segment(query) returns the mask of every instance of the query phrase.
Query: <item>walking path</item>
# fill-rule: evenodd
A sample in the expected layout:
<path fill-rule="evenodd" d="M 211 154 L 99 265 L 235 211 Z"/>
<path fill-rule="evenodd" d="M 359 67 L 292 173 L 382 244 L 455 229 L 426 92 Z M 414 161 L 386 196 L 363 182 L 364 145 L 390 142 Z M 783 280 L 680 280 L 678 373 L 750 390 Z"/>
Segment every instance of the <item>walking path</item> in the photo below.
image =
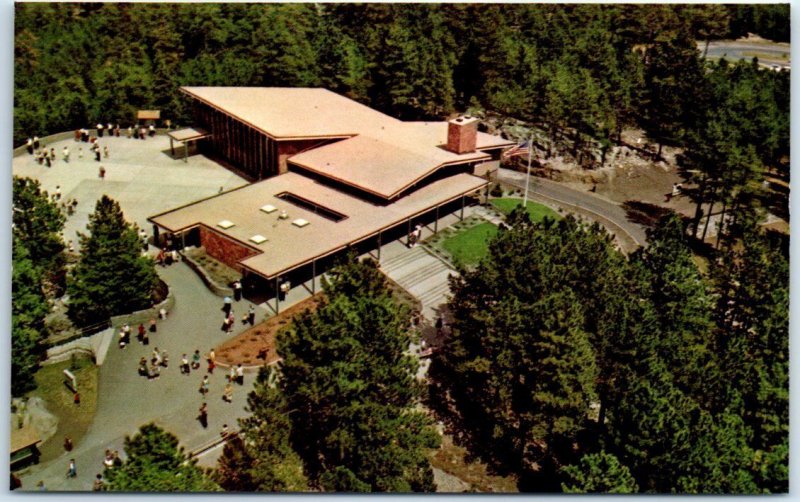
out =
<path fill-rule="evenodd" d="M 181 354 L 191 355 L 196 348 L 204 355 L 215 345 L 249 327 L 238 324 L 233 335 L 228 335 L 220 330 L 223 318 L 221 299 L 209 291 L 193 271 L 183 263 L 159 269 L 160 276 L 172 289 L 176 299 L 174 307 L 166 320 L 159 321 L 157 333 L 151 334 L 149 346 L 143 346 L 133 337 L 131 345 L 121 350 L 114 341 L 109 348 L 105 362 L 100 370 L 97 413 L 90 429 L 75 449 L 50 462 L 34 466 L 22 476 L 24 489 L 34 490 L 38 481 L 42 480 L 48 490 L 91 490 L 94 475 L 103 471 L 104 449 L 118 450 L 123 455 L 124 436 L 135 434 L 141 426 L 151 421 L 177 436 L 181 445 L 189 451 L 209 442 L 217 436 L 223 424 L 235 429 L 237 418 L 245 415 L 246 394 L 251 390 L 254 374 L 246 374 L 244 388 L 234 384 L 233 404 L 225 403 L 221 399 L 225 382 L 225 370 L 218 368 L 210 378 L 210 391 L 205 400 L 198 390 L 207 366 L 204 357 L 200 369 L 187 376 L 179 373 Z M 138 362 L 141 357 L 150 358 L 154 346 L 169 353 L 169 367 L 162 369 L 160 378 L 152 380 L 137 375 Z M 209 426 L 204 430 L 196 419 L 199 407 L 204 401 L 208 403 Z M 73 479 L 65 478 L 69 458 L 76 458 L 78 477 Z M 244 300 L 233 304 L 235 313 L 246 311 L 250 304 Z M 267 312 L 263 307 L 258 309 L 258 322 Z M 137 326 L 131 326 L 135 336 Z"/>

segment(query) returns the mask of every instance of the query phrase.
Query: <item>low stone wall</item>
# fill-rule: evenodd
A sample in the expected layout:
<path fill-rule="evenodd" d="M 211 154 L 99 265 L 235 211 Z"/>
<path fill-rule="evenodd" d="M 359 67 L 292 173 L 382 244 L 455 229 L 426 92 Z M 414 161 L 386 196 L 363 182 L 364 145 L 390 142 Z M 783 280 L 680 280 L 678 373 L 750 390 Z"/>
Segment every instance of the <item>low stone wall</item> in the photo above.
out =
<path fill-rule="evenodd" d="M 160 309 L 164 308 L 168 313 L 174 305 L 175 300 L 172 290 L 170 289 L 166 298 L 161 302 L 148 309 L 133 312 L 129 314 L 125 314 L 111 317 L 111 323 L 113 327 L 117 327 L 127 323 L 132 325 L 142 323 L 147 324 L 151 319 L 158 318 Z"/>
<path fill-rule="evenodd" d="M 56 142 L 74 138 L 74 131 L 68 131 L 66 132 L 62 132 L 43 137 L 39 139 L 40 145 L 49 145 Z M 19 157 L 17 156 L 27 155 L 26 144 L 13 149 L 13 157 Z M 156 134 L 164 134 L 169 130 L 161 128 L 162 129 L 156 129 Z M 126 128 L 121 128 L 120 137 L 127 134 Z M 97 136 L 96 129 L 88 129 L 91 135 Z"/>
<path fill-rule="evenodd" d="M 102 364 L 110 341 L 103 338 L 113 338 L 116 328 L 126 323 L 133 325 L 141 323 L 146 325 L 152 318 L 157 318 L 162 307 L 168 312 L 173 308 L 175 300 L 171 289 L 169 289 L 166 299 L 150 308 L 122 315 L 110 317 L 111 327 L 93 335 L 81 337 L 49 348 L 46 353 L 47 359 L 41 363 L 47 365 L 67 360 L 74 354 L 79 355 L 83 354 L 88 355 L 98 364 Z"/>
<path fill-rule="evenodd" d="M 39 139 L 41 148 L 42 144 L 46 146 L 52 143 L 69 139 L 74 138 L 74 134 L 73 130 L 68 132 L 64 132 L 58 133 L 44 137 Z M 13 157 L 19 157 L 17 156 L 27 155 L 26 145 L 21 145 L 23 146 L 18 147 L 13 150 Z"/>
<path fill-rule="evenodd" d="M 233 296 L 233 289 L 225 285 L 219 284 L 210 277 L 208 275 L 202 266 L 193 260 L 192 258 L 181 252 L 182 258 L 189 267 L 196 272 L 201 279 L 211 292 L 220 297 Z"/>

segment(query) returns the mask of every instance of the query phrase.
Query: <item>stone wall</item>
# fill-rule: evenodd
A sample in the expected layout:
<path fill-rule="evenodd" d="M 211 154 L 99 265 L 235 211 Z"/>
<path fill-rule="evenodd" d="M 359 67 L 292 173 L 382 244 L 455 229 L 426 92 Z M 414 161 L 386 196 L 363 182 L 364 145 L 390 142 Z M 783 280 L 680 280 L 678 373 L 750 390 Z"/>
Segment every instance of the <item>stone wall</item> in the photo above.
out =
<path fill-rule="evenodd" d="M 238 262 L 257 253 L 257 252 L 217 233 L 203 226 L 200 226 L 200 238 L 201 244 L 209 255 L 231 267 L 241 272 L 242 268 Z"/>

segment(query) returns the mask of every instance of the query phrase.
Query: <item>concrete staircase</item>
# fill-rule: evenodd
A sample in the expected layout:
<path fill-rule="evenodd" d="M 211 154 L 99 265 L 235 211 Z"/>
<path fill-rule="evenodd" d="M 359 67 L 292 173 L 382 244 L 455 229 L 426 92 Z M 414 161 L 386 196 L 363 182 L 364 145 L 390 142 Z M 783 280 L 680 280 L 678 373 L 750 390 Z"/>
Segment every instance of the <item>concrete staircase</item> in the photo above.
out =
<path fill-rule="evenodd" d="M 423 307 L 423 315 L 429 319 L 434 319 L 436 315 L 434 309 L 448 300 L 446 296 L 449 292 L 448 277 L 457 273 L 440 260 L 429 253 L 422 246 L 416 246 L 381 262 L 381 270 L 390 278 L 419 300 Z"/>

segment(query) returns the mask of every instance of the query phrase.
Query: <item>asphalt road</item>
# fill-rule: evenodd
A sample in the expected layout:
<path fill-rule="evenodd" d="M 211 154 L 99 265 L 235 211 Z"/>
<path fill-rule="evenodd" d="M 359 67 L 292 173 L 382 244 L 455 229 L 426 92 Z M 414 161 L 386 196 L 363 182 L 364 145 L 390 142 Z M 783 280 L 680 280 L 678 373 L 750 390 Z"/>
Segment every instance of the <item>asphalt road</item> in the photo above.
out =
<path fill-rule="evenodd" d="M 564 207 L 568 210 L 572 208 L 578 208 L 588 216 L 607 227 L 611 232 L 618 236 L 621 244 L 625 251 L 630 252 L 646 243 L 646 228 L 629 220 L 626 211 L 618 205 L 612 202 L 588 192 L 579 191 L 565 186 L 553 181 L 536 177 L 530 177 L 529 196 L 533 199 L 537 199 Z M 497 175 L 499 181 L 515 186 L 524 190 L 525 184 L 525 174 L 508 169 L 500 168 Z"/>
<path fill-rule="evenodd" d="M 724 57 L 729 60 L 752 59 L 754 52 L 765 56 L 759 56 L 759 62 L 764 66 L 770 66 L 776 64 L 783 68 L 790 68 L 791 49 L 790 45 L 766 42 L 724 41 L 714 41 L 709 44 L 707 57 L 712 58 L 720 58 Z M 701 52 L 704 50 L 705 42 L 698 42 L 698 47 Z"/>

